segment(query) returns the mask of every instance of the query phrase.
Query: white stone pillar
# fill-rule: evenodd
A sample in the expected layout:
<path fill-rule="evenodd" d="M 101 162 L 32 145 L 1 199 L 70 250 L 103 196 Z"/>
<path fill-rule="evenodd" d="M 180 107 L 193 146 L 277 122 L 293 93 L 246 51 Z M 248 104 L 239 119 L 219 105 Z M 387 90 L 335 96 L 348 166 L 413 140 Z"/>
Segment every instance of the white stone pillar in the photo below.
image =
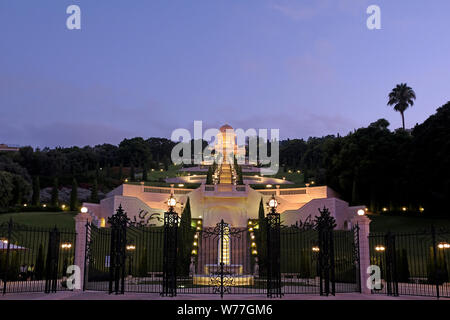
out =
<path fill-rule="evenodd" d="M 81 289 L 83 289 L 84 283 L 85 266 L 86 234 L 86 224 L 92 222 L 92 217 L 87 213 L 79 213 L 75 218 L 75 228 L 77 236 L 76 235 L 75 255 L 74 264 L 80 268 L 81 284 Z"/>
<path fill-rule="evenodd" d="M 280 196 L 280 185 L 276 185 L 276 196 Z"/>
<path fill-rule="evenodd" d="M 366 215 L 354 217 L 351 221 L 353 225 L 359 225 L 359 244 L 360 266 L 361 293 L 366 294 L 371 294 L 371 290 L 367 286 L 367 280 L 369 276 L 367 273 L 367 270 L 370 265 L 370 249 L 369 244 L 370 224 L 370 220 Z"/>

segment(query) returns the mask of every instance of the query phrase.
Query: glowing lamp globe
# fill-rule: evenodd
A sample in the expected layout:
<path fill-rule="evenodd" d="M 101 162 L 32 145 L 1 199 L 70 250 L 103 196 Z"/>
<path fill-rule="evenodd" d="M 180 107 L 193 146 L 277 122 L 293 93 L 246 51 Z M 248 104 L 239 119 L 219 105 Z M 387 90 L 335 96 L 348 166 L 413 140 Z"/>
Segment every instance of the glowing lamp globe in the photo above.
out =
<path fill-rule="evenodd" d="M 277 207 L 278 203 L 276 199 L 274 198 L 276 197 L 272 197 L 269 201 L 269 207 L 273 209 L 275 209 Z"/>
<path fill-rule="evenodd" d="M 365 211 L 363 209 L 359 209 L 357 212 L 358 215 L 361 216 L 365 215 Z"/>
<path fill-rule="evenodd" d="M 81 213 L 87 213 L 88 212 L 88 208 L 86 207 L 82 207 L 81 209 Z"/>
<path fill-rule="evenodd" d="M 176 199 L 172 196 L 168 199 L 168 202 L 167 203 L 169 207 L 175 207 L 176 203 Z"/>

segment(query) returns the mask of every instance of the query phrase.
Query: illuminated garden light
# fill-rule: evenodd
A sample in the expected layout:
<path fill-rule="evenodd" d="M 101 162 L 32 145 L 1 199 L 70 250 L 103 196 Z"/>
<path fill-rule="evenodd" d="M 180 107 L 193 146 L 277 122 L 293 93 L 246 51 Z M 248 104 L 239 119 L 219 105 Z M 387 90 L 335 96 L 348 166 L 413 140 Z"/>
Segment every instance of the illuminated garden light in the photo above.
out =
<path fill-rule="evenodd" d="M 320 250 L 321 249 L 317 246 L 313 246 L 312 249 L 313 252 L 319 252 Z"/>
<path fill-rule="evenodd" d="M 72 245 L 71 243 L 63 243 L 62 245 L 61 243 L 61 248 L 64 249 L 68 250 L 69 249 L 73 246 Z"/>
<path fill-rule="evenodd" d="M 450 248 L 450 244 L 445 242 L 442 242 L 438 244 L 438 248 L 441 249 L 448 249 Z"/>
<path fill-rule="evenodd" d="M 375 250 L 379 252 L 384 251 L 385 251 L 385 247 L 382 245 L 377 245 L 375 248 Z"/>
<path fill-rule="evenodd" d="M 357 212 L 358 215 L 360 216 L 364 216 L 365 214 L 365 210 L 361 209 L 360 208 Z"/>

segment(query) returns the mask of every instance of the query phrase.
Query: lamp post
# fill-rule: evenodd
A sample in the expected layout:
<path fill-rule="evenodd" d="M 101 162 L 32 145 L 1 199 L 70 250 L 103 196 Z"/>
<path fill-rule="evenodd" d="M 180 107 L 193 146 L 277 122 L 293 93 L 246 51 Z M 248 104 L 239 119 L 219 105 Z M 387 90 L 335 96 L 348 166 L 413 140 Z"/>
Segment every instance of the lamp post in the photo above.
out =
<path fill-rule="evenodd" d="M 128 273 L 131 277 L 132 273 L 133 255 L 133 254 L 136 249 L 136 246 L 133 244 L 128 244 L 126 247 L 128 258 L 129 256 L 129 271 Z"/>
<path fill-rule="evenodd" d="M 267 293 L 268 297 L 282 297 L 281 288 L 281 279 L 280 256 L 280 216 L 277 212 L 278 201 L 276 199 L 274 194 L 270 199 L 268 205 L 270 211 L 267 215 L 267 285 Z"/>
<path fill-rule="evenodd" d="M 164 238 L 163 261 L 163 285 L 162 296 L 176 296 L 176 289 L 177 283 L 176 279 L 177 257 L 177 239 L 179 219 L 178 215 L 174 209 L 177 202 L 172 193 L 167 201 L 168 210 L 164 215 Z"/>

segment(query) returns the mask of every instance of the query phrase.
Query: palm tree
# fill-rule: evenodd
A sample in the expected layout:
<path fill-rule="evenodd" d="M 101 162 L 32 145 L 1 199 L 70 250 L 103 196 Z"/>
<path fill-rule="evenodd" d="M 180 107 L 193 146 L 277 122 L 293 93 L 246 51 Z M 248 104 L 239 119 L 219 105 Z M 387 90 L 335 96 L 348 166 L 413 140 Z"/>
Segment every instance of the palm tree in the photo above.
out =
<path fill-rule="evenodd" d="M 404 114 L 405 110 L 410 106 L 413 106 L 416 96 L 414 90 L 405 83 L 401 83 L 396 86 L 389 94 L 389 99 L 387 105 L 390 106 L 394 106 L 394 110 L 400 112 L 402 119 L 403 129 L 405 129 L 405 125 Z"/>

